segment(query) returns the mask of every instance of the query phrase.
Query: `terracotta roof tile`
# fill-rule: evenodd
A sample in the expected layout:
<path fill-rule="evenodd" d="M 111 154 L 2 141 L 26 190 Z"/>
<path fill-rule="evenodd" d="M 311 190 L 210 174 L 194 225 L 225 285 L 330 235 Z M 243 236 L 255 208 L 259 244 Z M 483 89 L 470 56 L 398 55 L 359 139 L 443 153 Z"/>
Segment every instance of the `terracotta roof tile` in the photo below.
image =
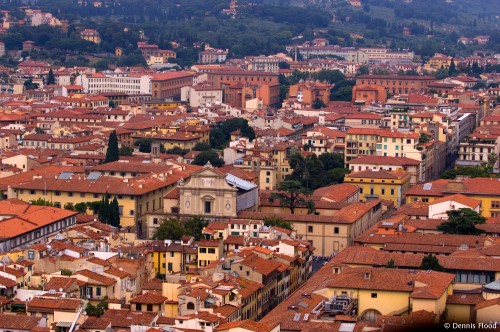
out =
<path fill-rule="evenodd" d="M 0 314 L 0 329 L 7 330 L 27 330 L 29 331 L 34 329 L 39 324 L 43 317 L 28 316 L 24 315 Z"/>
<path fill-rule="evenodd" d="M 160 304 L 164 303 L 167 299 L 167 297 L 165 297 L 156 293 L 148 292 L 149 293 L 142 294 L 137 296 L 129 301 L 130 303 L 151 304 Z"/>

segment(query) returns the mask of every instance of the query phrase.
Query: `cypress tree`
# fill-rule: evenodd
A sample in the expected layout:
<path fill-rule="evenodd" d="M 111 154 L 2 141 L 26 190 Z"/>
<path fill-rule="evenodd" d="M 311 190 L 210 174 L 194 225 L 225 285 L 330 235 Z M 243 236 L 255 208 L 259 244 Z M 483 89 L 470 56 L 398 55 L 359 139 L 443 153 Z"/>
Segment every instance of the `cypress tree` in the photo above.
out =
<path fill-rule="evenodd" d="M 119 160 L 119 154 L 118 141 L 117 136 L 115 131 L 114 131 L 110 134 L 108 142 L 108 146 L 104 163 L 114 162 Z"/>
<path fill-rule="evenodd" d="M 106 192 L 105 196 L 102 199 L 99 211 L 99 217 L 103 223 L 109 224 L 110 222 L 110 205 L 108 197 L 108 193 Z"/>
<path fill-rule="evenodd" d="M 54 85 L 56 84 L 55 79 L 55 78 L 52 68 L 50 68 L 47 79 L 47 85 Z"/>
<path fill-rule="evenodd" d="M 448 71 L 448 76 L 452 76 L 454 75 L 456 71 L 456 67 L 454 62 L 454 58 L 452 58 Z"/>
<path fill-rule="evenodd" d="M 119 205 L 116 196 L 115 196 L 111 204 L 111 209 L 110 207 L 111 213 L 112 217 L 113 216 L 111 225 L 115 227 L 120 227 L 120 220 Z"/>

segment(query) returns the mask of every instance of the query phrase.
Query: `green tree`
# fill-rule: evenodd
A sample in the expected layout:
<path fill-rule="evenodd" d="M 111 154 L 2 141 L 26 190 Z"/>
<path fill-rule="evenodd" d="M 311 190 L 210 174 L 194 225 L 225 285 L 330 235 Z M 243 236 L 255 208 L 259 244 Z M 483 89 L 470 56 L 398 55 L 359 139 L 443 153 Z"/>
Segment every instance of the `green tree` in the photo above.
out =
<path fill-rule="evenodd" d="M 39 88 L 39 84 L 37 83 L 33 83 L 33 79 L 32 78 L 28 78 L 24 83 L 24 89 L 27 90 L 35 90 Z"/>
<path fill-rule="evenodd" d="M 386 266 L 386 268 L 396 268 L 396 266 L 394 260 L 391 258 L 388 262 Z"/>
<path fill-rule="evenodd" d="M 71 277 L 73 273 L 72 270 L 63 268 L 63 269 L 60 270 L 61 275 L 70 277 L 70 275 Z"/>
<path fill-rule="evenodd" d="M 344 168 L 344 159 L 342 155 L 337 153 L 322 153 L 318 158 L 323 164 L 325 170 L 329 170 L 337 168 Z"/>
<path fill-rule="evenodd" d="M 110 135 L 108 141 L 108 146 L 105 158 L 104 163 L 108 163 L 112 162 L 120 160 L 119 159 L 119 152 L 118 141 L 116 133 L 116 131 L 113 131 Z"/>
<path fill-rule="evenodd" d="M 105 312 L 108 309 L 107 296 L 106 296 L 96 305 L 95 306 L 90 303 L 88 303 L 85 309 L 87 315 L 101 317 Z"/>
<path fill-rule="evenodd" d="M 110 225 L 116 227 L 120 228 L 120 215 L 119 204 L 117 199 L 116 197 L 116 195 L 110 205 Z"/>
<path fill-rule="evenodd" d="M 52 68 L 50 68 L 47 79 L 47 85 L 54 85 L 56 84 L 55 79 L 55 78 Z"/>
<path fill-rule="evenodd" d="M 123 146 L 123 144 L 120 148 L 119 153 L 120 156 L 132 156 L 134 151 L 134 148 L 129 146 Z"/>
<path fill-rule="evenodd" d="M 448 76 L 450 76 L 450 77 L 455 75 L 456 73 L 456 68 L 454 60 L 454 58 L 452 58 L 450 65 L 448 69 Z"/>
<path fill-rule="evenodd" d="M 174 146 L 174 147 L 165 151 L 168 154 L 173 154 L 183 156 L 189 152 L 190 151 L 186 149 L 182 149 L 182 148 L 178 146 Z"/>
<path fill-rule="evenodd" d="M 203 228 L 207 226 L 209 222 L 202 217 L 200 216 L 193 216 L 195 217 L 188 218 L 184 220 L 183 219 L 184 235 L 189 235 L 194 237 L 196 241 L 197 241 L 201 240 L 203 236 L 202 232 Z"/>
<path fill-rule="evenodd" d="M 81 203 L 77 203 L 74 205 L 75 211 L 76 211 L 82 214 L 85 214 L 87 211 L 87 203 L 83 202 L 79 202 Z"/>
<path fill-rule="evenodd" d="M 34 201 L 33 200 L 31 204 L 33 205 L 44 206 L 52 206 L 53 208 L 54 204 L 53 203 L 49 201 L 42 198 L 38 198 L 38 199 Z"/>
<path fill-rule="evenodd" d="M 73 203 L 69 202 L 70 203 L 66 203 L 63 208 L 67 210 L 74 211 L 75 211 L 75 207 Z"/>
<path fill-rule="evenodd" d="M 423 258 L 420 266 L 419 269 L 424 270 L 431 270 L 440 272 L 444 271 L 444 268 L 440 265 L 439 261 L 436 256 L 430 253 L 427 255 L 423 257 L 425 258 Z"/>
<path fill-rule="evenodd" d="M 275 215 L 271 216 L 269 216 L 264 218 L 264 222 L 265 226 L 275 226 L 290 230 L 293 230 L 293 225 L 291 222 L 287 221 L 280 217 Z"/>
<path fill-rule="evenodd" d="M 486 219 L 477 212 L 469 208 L 461 208 L 457 210 L 448 210 L 447 213 L 448 217 L 448 221 L 442 223 L 436 228 L 446 234 L 474 235 L 482 233 L 483 231 L 476 228 L 475 226 L 479 224 L 485 224 Z"/>
<path fill-rule="evenodd" d="M 365 75 L 369 74 L 369 67 L 367 65 L 363 65 L 359 67 L 357 73 L 358 77 L 360 75 Z"/>
<path fill-rule="evenodd" d="M 104 223 L 109 224 L 110 222 L 110 213 L 111 215 L 110 206 L 108 195 L 107 191 L 103 196 L 99 208 L 98 218 Z"/>
<path fill-rule="evenodd" d="M 164 218 L 154 233 L 153 239 L 158 240 L 180 240 L 185 233 L 185 231 L 178 219 Z"/>
<path fill-rule="evenodd" d="M 300 207 L 304 207 L 308 209 L 308 214 L 314 213 L 314 202 L 311 200 L 306 200 L 306 197 L 311 194 L 311 190 L 303 186 L 301 182 L 296 180 L 285 180 L 279 185 L 278 189 L 280 192 L 276 193 L 272 193 L 269 198 L 270 201 L 279 200 L 281 207 L 285 207 L 290 209 L 291 214 L 294 214 L 296 208 Z"/>
<path fill-rule="evenodd" d="M 139 139 L 134 142 L 134 146 L 138 146 L 139 148 L 139 152 L 148 153 L 152 152 L 151 151 L 151 145 L 153 144 L 153 140 L 150 138 L 143 138 Z M 166 152 L 164 147 L 163 144 L 160 144 L 160 151 L 161 153 L 165 153 Z"/>
<path fill-rule="evenodd" d="M 315 99 L 312 105 L 313 110 L 314 109 L 320 109 L 326 107 L 325 103 L 321 100 L 319 99 Z"/>
<path fill-rule="evenodd" d="M 335 101 L 351 101 L 352 99 L 352 94 L 353 86 L 355 85 L 355 81 L 351 80 L 343 80 L 338 82 L 333 86 L 333 87 L 330 92 L 330 100 Z"/>
<path fill-rule="evenodd" d="M 192 150 L 197 151 L 204 151 L 211 150 L 212 148 L 209 143 L 203 142 L 199 142 L 195 144 L 195 145 L 192 149 Z"/>
<path fill-rule="evenodd" d="M 192 163 L 192 164 L 202 166 L 206 165 L 208 161 L 209 162 L 215 167 L 220 167 L 224 165 L 224 160 L 220 157 L 216 151 L 212 150 L 207 150 L 209 151 L 201 151 L 195 158 Z"/>

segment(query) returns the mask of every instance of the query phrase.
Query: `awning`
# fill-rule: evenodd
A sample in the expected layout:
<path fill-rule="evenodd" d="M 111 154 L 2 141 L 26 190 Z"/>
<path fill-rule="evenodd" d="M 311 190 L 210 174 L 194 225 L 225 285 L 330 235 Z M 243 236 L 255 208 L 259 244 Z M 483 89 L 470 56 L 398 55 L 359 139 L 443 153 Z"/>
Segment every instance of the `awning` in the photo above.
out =
<path fill-rule="evenodd" d="M 68 322 L 61 321 L 57 322 L 56 327 L 59 327 L 70 328 L 72 324 L 72 322 Z"/>

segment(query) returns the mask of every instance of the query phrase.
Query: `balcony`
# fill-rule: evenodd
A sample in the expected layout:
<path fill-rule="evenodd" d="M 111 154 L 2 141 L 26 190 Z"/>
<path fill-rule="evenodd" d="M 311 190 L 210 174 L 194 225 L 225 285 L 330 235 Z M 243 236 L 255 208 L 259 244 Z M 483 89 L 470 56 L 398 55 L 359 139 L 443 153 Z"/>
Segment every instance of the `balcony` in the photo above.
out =
<path fill-rule="evenodd" d="M 379 197 L 379 195 L 373 194 L 366 194 L 365 197 L 367 200 L 374 199 L 378 199 Z"/>

